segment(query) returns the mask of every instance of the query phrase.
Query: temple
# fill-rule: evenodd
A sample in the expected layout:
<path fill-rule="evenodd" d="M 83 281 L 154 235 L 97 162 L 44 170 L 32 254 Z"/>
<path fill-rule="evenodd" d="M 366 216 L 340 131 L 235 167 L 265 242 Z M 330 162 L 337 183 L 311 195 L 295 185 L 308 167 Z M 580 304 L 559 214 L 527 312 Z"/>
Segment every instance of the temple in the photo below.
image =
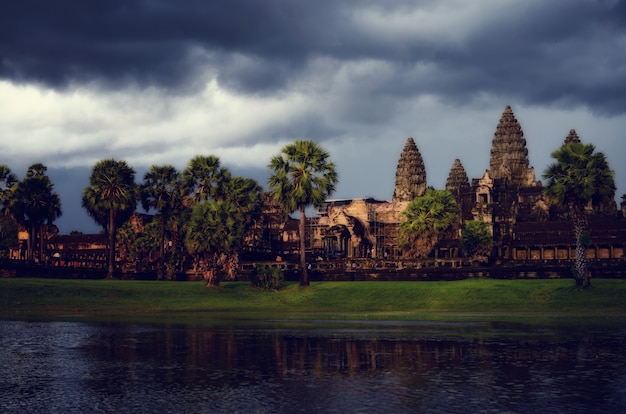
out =
<path fill-rule="evenodd" d="M 469 179 L 460 159 L 455 159 L 444 187 L 454 195 L 461 212 L 459 229 L 466 220 L 480 220 L 489 224 L 493 234 L 494 244 L 490 260 L 495 263 L 535 261 L 572 260 L 575 254 L 574 236 L 571 224 L 564 209 L 551 203 L 544 194 L 541 181 L 536 179 L 534 168 L 530 165 L 526 140 L 523 131 L 510 106 L 506 106 L 491 141 L 489 169 L 479 178 Z M 344 258 L 403 259 L 403 252 L 398 242 L 400 214 L 411 200 L 424 194 L 427 186 L 424 162 L 414 139 L 408 138 L 399 157 L 395 178 L 395 186 L 391 202 L 368 198 L 344 200 L 328 200 L 309 222 L 308 246 L 312 255 L 328 258 Z M 618 212 L 614 194 L 601 201 L 600 212 L 590 217 L 591 244 L 587 249 L 588 259 L 624 259 L 624 246 L 626 239 L 626 194 L 622 199 L 621 208 Z M 432 253 L 432 258 L 445 260 L 459 258 L 462 254 L 457 234 L 440 241 Z M 562 143 L 581 142 L 575 130 L 571 130 Z"/>

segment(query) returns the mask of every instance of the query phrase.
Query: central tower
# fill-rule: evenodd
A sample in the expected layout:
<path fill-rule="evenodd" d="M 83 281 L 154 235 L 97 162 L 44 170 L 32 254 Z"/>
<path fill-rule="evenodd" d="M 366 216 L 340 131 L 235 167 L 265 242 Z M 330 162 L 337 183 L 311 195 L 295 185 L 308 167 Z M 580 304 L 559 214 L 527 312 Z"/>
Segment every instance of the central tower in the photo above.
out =
<path fill-rule="evenodd" d="M 528 152 L 523 131 L 510 106 L 506 106 L 495 132 L 491 147 L 489 176 L 493 179 L 507 179 L 508 183 L 520 187 L 526 187 L 535 185 L 535 178 L 534 169 L 529 167 Z"/>

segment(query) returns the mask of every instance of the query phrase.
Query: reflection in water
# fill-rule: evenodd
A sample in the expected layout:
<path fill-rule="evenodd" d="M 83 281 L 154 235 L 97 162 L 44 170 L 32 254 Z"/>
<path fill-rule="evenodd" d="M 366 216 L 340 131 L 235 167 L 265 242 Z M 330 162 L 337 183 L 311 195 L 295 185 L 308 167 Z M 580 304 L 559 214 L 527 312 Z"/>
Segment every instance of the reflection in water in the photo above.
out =
<path fill-rule="evenodd" d="M 407 324 L 288 327 L 276 323 L 258 327 L 160 326 L 125 324 L 89 324 L 85 323 L 0 321 L 0 412 L 247 412 L 494 412 L 617 412 L 626 410 L 626 329 L 622 326 L 590 329 L 513 327 L 499 324 L 445 324 L 421 323 Z"/>

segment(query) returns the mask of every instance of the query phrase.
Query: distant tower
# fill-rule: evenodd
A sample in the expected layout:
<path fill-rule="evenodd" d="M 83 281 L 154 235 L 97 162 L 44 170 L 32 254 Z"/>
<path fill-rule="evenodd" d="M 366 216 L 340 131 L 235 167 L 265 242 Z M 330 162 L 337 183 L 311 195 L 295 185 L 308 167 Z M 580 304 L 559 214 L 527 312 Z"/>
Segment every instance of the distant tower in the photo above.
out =
<path fill-rule="evenodd" d="M 416 197 L 422 196 L 426 190 L 426 175 L 422 157 L 412 137 L 408 138 L 406 142 L 397 165 L 395 187 L 392 202 L 410 202 Z"/>
<path fill-rule="evenodd" d="M 473 219 L 472 213 L 473 201 L 470 184 L 465 170 L 459 159 L 455 159 L 455 160 L 448 176 L 445 188 L 453 195 L 461 212 L 461 218 L 464 220 L 469 220 Z"/>
<path fill-rule="evenodd" d="M 568 136 L 565 139 L 563 145 L 564 146 L 571 143 L 581 143 L 581 141 L 575 130 L 576 129 L 571 129 L 569 132 Z"/>
<path fill-rule="evenodd" d="M 446 184 L 446 190 L 450 191 L 454 196 L 458 199 L 462 189 L 469 188 L 469 182 L 468 177 L 464 168 L 459 159 L 455 159 L 452 167 L 449 173 Z"/>
<path fill-rule="evenodd" d="M 494 135 L 490 156 L 490 163 L 489 176 L 494 179 L 507 179 L 510 184 L 523 187 L 535 185 L 535 180 L 534 169 L 529 168 L 528 151 L 526 147 L 526 141 L 521 127 L 514 115 L 510 106 L 506 106 Z"/>

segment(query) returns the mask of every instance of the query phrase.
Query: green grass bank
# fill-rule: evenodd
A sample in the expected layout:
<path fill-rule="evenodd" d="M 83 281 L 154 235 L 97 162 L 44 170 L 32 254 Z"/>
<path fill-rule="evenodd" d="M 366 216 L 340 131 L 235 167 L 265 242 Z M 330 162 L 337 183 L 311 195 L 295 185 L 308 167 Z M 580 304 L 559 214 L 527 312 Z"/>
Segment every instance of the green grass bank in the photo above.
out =
<path fill-rule="evenodd" d="M 2 278 L 0 282 L 0 318 L 47 317 L 67 318 L 79 316 L 104 317 L 155 317 L 160 319 L 199 318 L 228 314 L 228 318 L 268 318 L 280 316 L 285 319 L 376 319 L 404 320 L 434 318 L 442 314 L 462 316 L 473 315 L 497 315 L 511 317 L 518 315 L 525 318 L 550 315 L 626 317 L 626 280 L 610 279 L 594 279 L 592 287 L 584 291 L 577 290 L 572 279 L 518 280 L 472 279 L 449 282 L 317 282 L 306 288 L 290 283 L 282 291 L 265 291 L 256 289 L 244 282 L 225 282 L 218 288 L 206 288 L 202 282 L 176 282 L 101 280 L 68 280 L 25 278 Z"/>

